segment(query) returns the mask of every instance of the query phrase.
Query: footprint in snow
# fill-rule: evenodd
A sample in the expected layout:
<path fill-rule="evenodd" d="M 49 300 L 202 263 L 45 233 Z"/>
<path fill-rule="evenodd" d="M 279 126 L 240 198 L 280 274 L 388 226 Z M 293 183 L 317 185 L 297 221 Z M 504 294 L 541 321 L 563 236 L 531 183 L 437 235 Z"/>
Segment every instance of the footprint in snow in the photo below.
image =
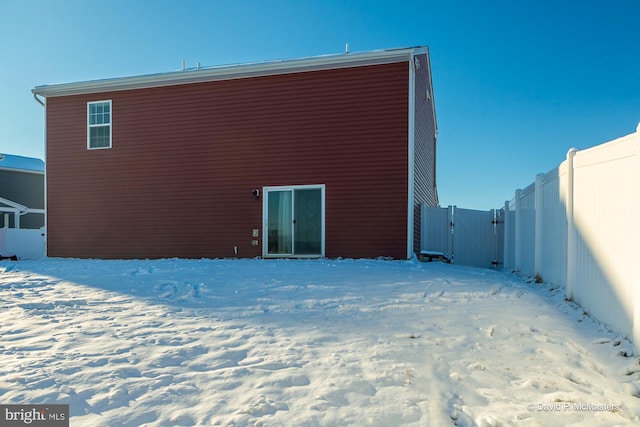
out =
<path fill-rule="evenodd" d="M 441 291 L 437 291 L 428 295 L 427 294 L 427 299 L 434 299 L 439 298 L 445 295 L 447 293 L 443 290 L 439 290 Z"/>
<path fill-rule="evenodd" d="M 632 375 L 636 373 L 640 373 L 640 358 L 632 363 L 624 367 L 621 372 L 624 375 L 628 376 Z"/>
<path fill-rule="evenodd" d="M 568 338 L 564 340 L 563 339 L 562 345 L 569 348 L 574 351 L 583 355 L 589 355 L 589 351 L 574 341 Z"/>
<path fill-rule="evenodd" d="M 152 274 L 154 271 L 153 267 L 143 268 L 144 267 L 140 267 L 136 269 L 129 272 L 129 275 L 135 276 L 140 275 L 145 275 Z"/>
<path fill-rule="evenodd" d="M 158 297 L 163 299 L 182 300 L 189 298 L 200 298 L 200 285 L 187 282 L 182 283 L 174 282 L 167 282 L 156 287 L 156 292 L 158 293 Z"/>
<path fill-rule="evenodd" d="M 490 293 L 491 296 L 498 294 L 503 288 L 503 287 L 498 285 L 491 288 Z"/>
<path fill-rule="evenodd" d="M 276 402 L 268 398 L 264 395 L 260 395 L 257 401 L 251 404 L 248 409 L 240 411 L 240 413 L 247 414 L 257 417 L 260 417 L 268 415 L 272 415 L 279 411 L 285 411 L 289 409 L 287 404 L 280 402 Z"/>
<path fill-rule="evenodd" d="M 177 293 L 177 288 L 175 284 L 171 283 L 165 283 L 161 285 L 159 285 L 157 289 L 159 294 L 158 295 L 160 298 L 167 299 L 171 297 L 175 294 Z"/>

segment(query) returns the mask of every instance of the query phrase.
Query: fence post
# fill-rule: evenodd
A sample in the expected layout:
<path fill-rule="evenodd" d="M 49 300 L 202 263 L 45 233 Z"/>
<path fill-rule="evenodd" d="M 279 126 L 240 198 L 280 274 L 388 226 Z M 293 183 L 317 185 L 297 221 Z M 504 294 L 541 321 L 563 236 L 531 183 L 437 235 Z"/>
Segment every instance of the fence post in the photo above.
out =
<path fill-rule="evenodd" d="M 542 255 L 543 243 L 542 239 L 543 233 L 543 188 L 544 174 L 537 174 L 535 182 L 535 227 L 534 250 L 534 275 L 542 277 Z"/>
<path fill-rule="evenodd" d="M 498 249 L 497 226 L 497 218 L 495 209 L 491 209 L 492 226 L 493 236 L 493 241 L 492 243 L 493 247 L 493 251 L 492 268 L 497 268 L 498 264 Z"/>
<path fill-rule="evenodd" d="M 455 245 L 454 247 L 455 230 L 454 207 L 451 205 L 449 205 L 447 210 L 449 230 L 448 250 L 450 257 L 452 263 L 455 263 Z"/>
<path fill-rule="evenodd" d="M 514 260 L 515 264 L 514 268 L 517 272 L 521 270 L 522 256 L 522 236 L 521 199 L 521 189 L 517 189 L 515 195 L 515 224 L 514 231 L 515 237 Z"/>
<path fill-rule="evenodd" d="M 509 232 L 510 222 L 509 205 L 509 201 L 505 201 L 504 212 L 504 224 L 503 228 L 504 232 L 503 239 L 504 239 L 503 248 L 503 269 L 512 269 L 512 249 L 510 245 L 510 237 Z"/>
<path fill-rule="evenodd" d="M 567 229 L 567 269 L 566 296 L 567 300 L 573 300 L 573 294 L 575 278 L 575 254 L 576 244 L 575 240 L 576 236 L 574 218 L 574 158 L 578 150 L 572 147 L 567 153 L 566 157 L 567 163 L 567 194 L 566 207 Z"/>

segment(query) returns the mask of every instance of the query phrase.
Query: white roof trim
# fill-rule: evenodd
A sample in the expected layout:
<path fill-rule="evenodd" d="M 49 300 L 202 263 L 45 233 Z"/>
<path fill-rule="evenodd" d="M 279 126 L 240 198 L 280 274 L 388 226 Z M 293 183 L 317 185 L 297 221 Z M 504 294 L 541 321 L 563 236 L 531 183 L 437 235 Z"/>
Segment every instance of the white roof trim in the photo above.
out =
<path fill-rule="evenodd" d="M 44 162 L 40 159 L 0 153 L 0 170 L 6 171 L 31 173 L 40 174 L 44 174 Z"/>
<path fill-rule="evenodd" d="M 24 212 L 28 211 L 28 207 L 25 206 L 16 202 L 0 197 L 0 203 L 4 204 L 10 207 L 19 211 L 20 212 Z"/>
<path fill-rule="evenodd" d="M 37 86 L 32 90 L 33 94 L 50 97 L 138 89 L 204 82 L 300 72 L 371 65 L 398 62 L 412 59 L 412 55 L 428 52 L 426 47 L 408 48 L 370 51 L 366 52 L 319 56 L 295 59 L 255 63 L 228 65 L 164 73 L 71 83 Z"/>

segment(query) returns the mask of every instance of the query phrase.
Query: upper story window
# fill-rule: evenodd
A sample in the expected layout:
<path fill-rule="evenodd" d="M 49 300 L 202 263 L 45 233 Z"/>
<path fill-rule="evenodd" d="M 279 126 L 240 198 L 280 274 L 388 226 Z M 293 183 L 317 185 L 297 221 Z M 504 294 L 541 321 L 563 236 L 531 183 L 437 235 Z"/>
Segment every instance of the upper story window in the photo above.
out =
<path fill-rule="evenodd" d="M 87 105 L 87 149 L 96 149 L 111 148 L 112 144 L 112 134 L 111 129 L 112 125 L 111 114 L 111 100 L 90 102 Z"/>

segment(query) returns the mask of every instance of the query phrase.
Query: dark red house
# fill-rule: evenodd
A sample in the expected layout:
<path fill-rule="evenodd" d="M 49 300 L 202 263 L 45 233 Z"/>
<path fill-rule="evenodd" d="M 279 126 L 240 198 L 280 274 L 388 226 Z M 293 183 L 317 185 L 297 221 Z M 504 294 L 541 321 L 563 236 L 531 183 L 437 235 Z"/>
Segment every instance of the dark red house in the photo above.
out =
<path fill-rule="evenodd" d="M 438 205 L 435 174 L 436 124 L 428 48 L 418 47 L 186 70 L 176 72 L 34 87 L 33 94 L 46 100 L 46 180 L 48 256 L 93 258 L 232 257 L 379 257 L 408 258 L 419 249 L 420 204 Z"/>

